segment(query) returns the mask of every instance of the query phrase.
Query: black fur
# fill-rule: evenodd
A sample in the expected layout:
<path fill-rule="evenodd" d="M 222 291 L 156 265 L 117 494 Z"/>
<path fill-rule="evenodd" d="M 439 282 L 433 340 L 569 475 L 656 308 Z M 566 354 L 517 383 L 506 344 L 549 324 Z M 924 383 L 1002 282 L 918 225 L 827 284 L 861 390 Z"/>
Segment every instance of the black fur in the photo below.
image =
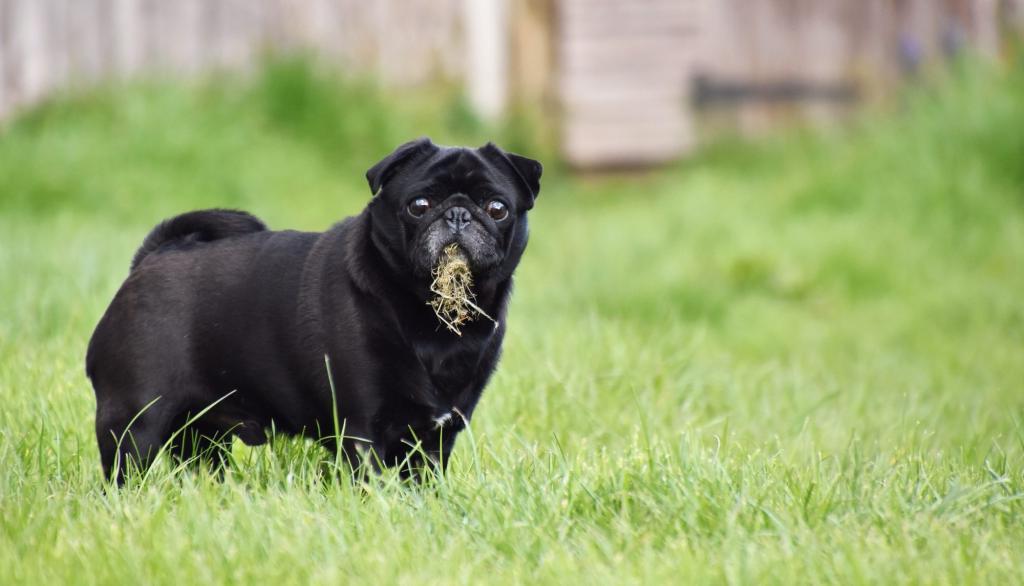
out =
<path fill-rule="evenodd" d="M 305 435 L 341 452 L 355 465 L 365 453 L 387 466 L 408 462 L 406 474 L 426 464 L 416 453 L 425 453 L 430 463 L 446 462 L 456 436 L 471 416 L 499 357 L 512 275 L 527 244 L 527 217 L 539 190 L 540 164 L 490 145 L 477 149 L 440 147 L 422 138 L 402 146 L 366 173 L 374 197 L 364 211 L 321 233 L 268 230 L 260 220 L 241 211 L 213 210 L 192 212 L 164 221 L 151 232 L 133 259 L 131 272 L 98 324 L 89 345 L 85 366 L 97 398 L 96 430 L 104 472 L 122 482 L 127 462 L 144 469 L 159 447 L 168 443 L 174 456 L 215 453 L 220 439 L 234 435 L 251 445 L 263 443 L 271 424 L 280 433 Z M 457 241 L 469 257 L 478 304 L 499 322 L 473 321 L 457 336 L 442 327 L 428 306 L 430 272 L 442 248 Z M 445 221 L 445 212 L 456 206 L 468 211 L 470 223 L 458 227 Z M 497 198 L 509 206 L 508 218 L 496 221 L 487 214 L 486 205 Z M 409 212 L 409 202 L 426 196 L 431 206 L 419 219 Z M 336 394 L 332 397 L 325 358 L 329 358 Z M 336 445 L 335 420 L 342 424 L 343 444 Z M 186 433 L 171 435 L 191 420 Z"/>
<path fill-rule="evenodd" d="M 268 230 L 266 226 L 261 220 L 243 211 L 214 209 L 185 213 L 164 221 L 155 227 L 147 236 L 133 258 L 130 269 L 134 270 L 144 258 L 168 244 L 183 246 L 196 242 L 207 242 L 240 235 Z"/>

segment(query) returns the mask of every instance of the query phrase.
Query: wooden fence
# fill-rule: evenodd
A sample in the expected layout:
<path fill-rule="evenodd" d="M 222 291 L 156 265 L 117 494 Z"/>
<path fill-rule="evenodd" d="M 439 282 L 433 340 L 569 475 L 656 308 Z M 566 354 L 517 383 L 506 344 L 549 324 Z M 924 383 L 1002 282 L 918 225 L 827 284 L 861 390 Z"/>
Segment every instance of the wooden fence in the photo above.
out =
<path fill-rule="evenodd" d="M 556 104 L 565 158 L 579 166 L 637 165 L 672 159 L 686 152 L 709 126 L 751 134 L 793 120 L 828 121 L 840 116 L 855 98 L 870 97 L 965 46 L 990 55 L 998 53 L 1002 30 L 1024 23 L 1024 0 L 0 0 L 0 117 L 61 87 L 153 71 L 189 74 L 219 68 L 245 69 L 266 52 L 308 48 L 345 68 L 373 73 L 389 84 L 414 84 L 441 77 L 465 82 L 472 102 L 485 114 L 499 114 L 508 97 Z"/>
<path fill-rule="evenodd" d="M 991 57 L 998 54 L 1002 29 L 1013 25 L 1023 3 L 1016 0 L 717 0 L 704 5 L 701 53 L 696 59 L 695 76 L 746 91 L 750 99 L 728 101 L 722 111 L 739 132 L 750 134 L 796 119 L 828 123 L 849 108 L 851 98 L 872 100 L 886 95 L 900 81 L 920 75 L 966 50 Z M 714 118 L 714 104 L 708 104 L 711 110 L 697 113 L 703 118 Z"/>
<path fill-rule="evenodd" d="M 705 133 L 756 134 L 770 128 L 795 122 L 826 123 L 839 119 L 857 102 L 887 94 L 900 80 L 914 76 L 968 48 L 987 56 L 998 54 L 1001 30 L 1021 24 L 1022 0 L 629 0 L 559 0 L 556 33 L 559 101 L 562 107 L 563 150 L 570 162 L 583 168 L 654 163 L 680 156 Z"/>
<path fill-rule="evenodd" d="M 103 78 L 128 76 L 143 71 L 165 71 L 185 74 L 213 68 L 245 68 L 267 51 L 304 48 L 316 50 L 346 67 L 373 72 L 389 82 L 402 84 L 415 83 L 437 76 L 458 77 L 463 67 L 461 24 L 462 0 L 0 0 L 0 117 L 19 105 L 33 102 L 56 88 Z"/>

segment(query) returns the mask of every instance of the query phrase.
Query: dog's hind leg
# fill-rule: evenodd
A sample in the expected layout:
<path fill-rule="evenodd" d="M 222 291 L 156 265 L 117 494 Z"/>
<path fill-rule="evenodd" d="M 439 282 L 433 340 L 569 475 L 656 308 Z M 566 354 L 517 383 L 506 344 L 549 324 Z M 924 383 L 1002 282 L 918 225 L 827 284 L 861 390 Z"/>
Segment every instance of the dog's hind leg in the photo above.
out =
<path fill-rule="evenodd" d="M 177 461 L 185 464 L 189 467 L 195 469 L 205 464 L 216 476 L 223 477 L 224 471 L 229 462 L 232 437 L 231 433 L 225 433 L 215 426 L 205 425 L 200 421 L 186 425 L 188 417 L 181 417 L 174 426 L 174 436 L 171 440 L 168 450 Z"/>
<path fill-rule="evenodd" d="M 116 407 L 110 408 L 98 407 L 96 422 L 96 432 L 104 474 L 107 479 L 114 479 L 119 486 L 124 484 L 127 476 L 130 472 L 142 474 L 147 470 L 161 447 L 170 439 L 171 429 L 167 409 L 158 407 L 159 401 L 155 401 L 139 411 L 131 413 Z"/>

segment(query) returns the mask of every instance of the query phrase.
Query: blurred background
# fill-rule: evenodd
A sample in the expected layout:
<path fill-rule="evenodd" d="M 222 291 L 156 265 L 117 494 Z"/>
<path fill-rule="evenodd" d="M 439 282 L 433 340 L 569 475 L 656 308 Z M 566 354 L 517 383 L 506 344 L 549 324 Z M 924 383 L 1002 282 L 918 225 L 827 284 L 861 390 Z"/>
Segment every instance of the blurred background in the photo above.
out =
<path fill-rule="evenodd" d="M 917 78 L 969 51 L 989 60 L 1005 54 L 1008 37 L 1024 23 L 1024 0 L 378 0 L 0 0 L 0 120 L 65 89 L 141 76 L 170 75 L 186 78 L 226 71 L 251 71 L 272 56 L 302 54 L 344 74 L 368 76 L 398 95 L 441 85 L 458 88 L 472 114 L 490 122 L 524 111 L 538 118 L 542 136 L 572 168 L 588 169 L 652 166 L 677 159 L 721 135 L 755 136 L 789 124 L 831 125 L 858 106 L 883 101 L 905 80 Z"/>

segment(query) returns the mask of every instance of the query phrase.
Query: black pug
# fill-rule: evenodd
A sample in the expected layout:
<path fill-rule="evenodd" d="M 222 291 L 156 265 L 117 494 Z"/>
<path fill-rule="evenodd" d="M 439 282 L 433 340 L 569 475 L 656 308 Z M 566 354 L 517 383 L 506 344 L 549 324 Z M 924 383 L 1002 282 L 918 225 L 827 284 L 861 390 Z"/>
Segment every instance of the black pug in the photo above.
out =
<path fill-rule="evenodd" d="M 458 432 L 466 425 L 499 358 L 513 273 L 528 242 L 527 214 L 539 193 L 542 164 L 488 144 L 478 149 L 436 146 L 426 137 L 403 145 L 366 172 L 373 198 L 361 214 L 342 220 L 324 233 L 270 230 L 256 217 L 240 211 L 210 210 L 186 213 L 162 222 L 148 235 L 132 261 L 130 273 L 97 326 L 88 347 L 86 365 L 97 399 L 96 430 L 104 473 L 122 483 L 127 464 L 144 471 L 162 445 L 178 458 L 217 452 L 233 434 L 251 446 L 266 442 L 266 429 L 313 438 L 357 464 L 369 454 L 378 466 L 402 465 L 404 475 L 446 462 Z M 445 329 L 429 306 L 431 273 L 443 249 L 456 242 L 468 257 L 477 303 L 496 323 L 480 318 L 462 327 L 461 337 Z M 336 390 L 332 395 L 325 358 Z"/>

